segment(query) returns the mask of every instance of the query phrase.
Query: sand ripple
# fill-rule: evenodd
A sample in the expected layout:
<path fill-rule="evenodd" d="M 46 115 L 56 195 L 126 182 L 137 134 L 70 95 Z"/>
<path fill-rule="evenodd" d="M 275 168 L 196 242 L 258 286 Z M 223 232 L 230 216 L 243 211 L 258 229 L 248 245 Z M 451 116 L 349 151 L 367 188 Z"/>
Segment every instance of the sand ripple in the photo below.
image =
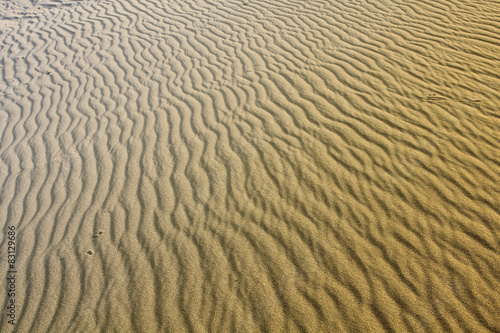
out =
<path fill-rule="evenodd" d="M 500 5 L 495 1 L 313 1 L 195 0 L 181 1 L 47 0 L 26 3 L 20 0 L 0 3 L 0 222 L 18 229 L 17 332 L 258 332 L 437 332 L 499 332 L 500 288 L 500 75 Z M 2 279 L 0 294 L 7 306 L 6 279 Z M 0 331 L 13 330 L 3 315 Z M 1 255 L 0 270 L 7 270 L 7 257 Z M 7 237 L 2 237 L 1 250 L 7 249 Z"/>

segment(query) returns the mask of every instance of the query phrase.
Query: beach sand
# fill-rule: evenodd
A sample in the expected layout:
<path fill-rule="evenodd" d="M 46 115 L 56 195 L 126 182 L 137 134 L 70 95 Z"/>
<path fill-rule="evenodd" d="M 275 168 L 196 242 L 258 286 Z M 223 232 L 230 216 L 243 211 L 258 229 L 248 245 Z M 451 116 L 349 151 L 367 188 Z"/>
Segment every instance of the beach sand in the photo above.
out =
<path fill-rule="evenodd" d="M 499 1 L 335 0 L 185 0 L 181 1 L 93 0 L 0 1 L 0 218 L 1 332 L 500 332 L 500 5 Z M 9 240 L 16 250 L 9 254 Z"/>

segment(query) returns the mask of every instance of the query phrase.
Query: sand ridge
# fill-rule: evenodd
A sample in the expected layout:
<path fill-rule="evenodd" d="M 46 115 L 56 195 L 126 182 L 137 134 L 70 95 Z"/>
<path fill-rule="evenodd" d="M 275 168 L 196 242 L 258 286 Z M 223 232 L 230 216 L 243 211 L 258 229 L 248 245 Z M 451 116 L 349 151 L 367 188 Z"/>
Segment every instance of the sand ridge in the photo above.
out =
<path fill-rule="evenodd" d="M 5 236 L 9 225 L 17 228 L 16 326 L 0 320 L 0 331 L 37 332 L 71 331 L 170 332 L 375 332 L 498 331 L 500 198 L 500 89 L 499 66 L 500 5 L 494 1 L 312 1 L 194 0 L 180 1 L 46 0 L 38 2 L 0 2 L 0 218 Z M 5 309 L 8 302 L 6 279 L 0 281 L 0 294 Z M 1 255 L 0 271 L 7 271 L 7 256 Z M 8 238 L 2 237 L 0 248 L 6 250 Z"/>

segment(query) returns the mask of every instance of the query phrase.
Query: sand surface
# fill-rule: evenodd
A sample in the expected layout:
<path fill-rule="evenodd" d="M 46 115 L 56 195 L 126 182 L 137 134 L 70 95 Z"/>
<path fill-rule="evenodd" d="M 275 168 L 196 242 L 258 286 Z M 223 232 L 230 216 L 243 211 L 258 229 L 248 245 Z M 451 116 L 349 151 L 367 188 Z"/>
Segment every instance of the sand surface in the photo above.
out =
<path fill-rule="evenodd" d="M 4 0 L 0 2 L 0 273 L 0 332 L 500 332 L 500 5 L 499 1 L 418 0 L 176 0 L 146 1 L 130 0 Z M 9 296 L 8 227 L 15 227 L 15 296 Z M 8 304 L 15 299 L 15 325 L 8 323 Z"/>

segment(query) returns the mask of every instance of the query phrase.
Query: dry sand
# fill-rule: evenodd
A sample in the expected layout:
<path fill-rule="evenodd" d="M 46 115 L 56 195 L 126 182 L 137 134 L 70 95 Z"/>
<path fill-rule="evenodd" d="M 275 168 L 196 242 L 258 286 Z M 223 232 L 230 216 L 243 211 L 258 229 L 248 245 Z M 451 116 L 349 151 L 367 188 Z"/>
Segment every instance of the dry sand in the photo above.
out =
<path fill-rule="evenodd" d="M 0 261 L 1 332 L 500 332 L 500 5 L 499 1 L 425 0 L 317 0 L 182 0 L 143 1 L 133 0 L 0 1 L 0 221 L 2 227 Z M 15 296 L 8 296 L 8 226 L 16 227 Z M 8 324 L 8 304 L 15 299 L 15 325 Z"/>

